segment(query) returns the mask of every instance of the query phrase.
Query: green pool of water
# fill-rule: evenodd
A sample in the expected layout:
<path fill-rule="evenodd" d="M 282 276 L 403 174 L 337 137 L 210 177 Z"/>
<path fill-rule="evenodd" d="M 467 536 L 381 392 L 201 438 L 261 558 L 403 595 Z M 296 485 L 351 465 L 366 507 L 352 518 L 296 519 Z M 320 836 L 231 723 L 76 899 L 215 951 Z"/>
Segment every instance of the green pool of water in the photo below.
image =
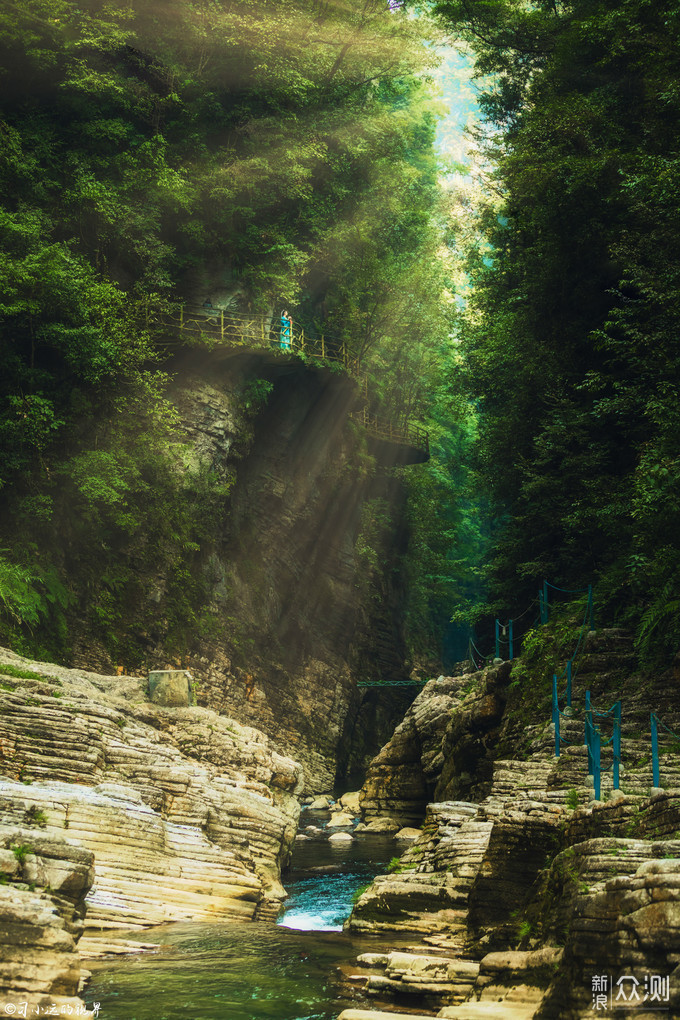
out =
<path fill-rule="evenodd" d="M 350 1002 L 339 983 L 338 965 L 353 958 L 367 947 L 338 932 L 303 932 L 270 923 L 241 923 L 217 924 L 177 923 L 148 931 L 142 936 L 163 946 L 158 954 L 92 962 L 93 979 L 84 996 L 89 1005 L 100 1002 L 100 1020 L 331 1020 Z M 129 935 L 139 940 L 139 932 Z"/>
<path fill-rule="evenodd" d="M 183 922 L 126 934 L 130 939 L 161 944 L 160 951 L 151 955 L 117 957 L 87 964 L 94 974 L 83 997 L 89 1006 L 99 1001 L 101 1020 L 335 1020 L 341 1010 L 353 1003 L 351 985 L 342 979 L 341 965 L 353 963 L 360 952 L 381 950 L 380 940 L 351 937 L 339 930 L 350 912 L 354 892 L 382 870 L 395 851 L 393 840 L 382 838 L 358 840 L 349 847 L 335 848 L 324 839 L 306 841 L 297 845 L 291 870 L 283 879 L 290 896 L 287 912 L 279 924 L 230 922 L 196 923 Z"/>

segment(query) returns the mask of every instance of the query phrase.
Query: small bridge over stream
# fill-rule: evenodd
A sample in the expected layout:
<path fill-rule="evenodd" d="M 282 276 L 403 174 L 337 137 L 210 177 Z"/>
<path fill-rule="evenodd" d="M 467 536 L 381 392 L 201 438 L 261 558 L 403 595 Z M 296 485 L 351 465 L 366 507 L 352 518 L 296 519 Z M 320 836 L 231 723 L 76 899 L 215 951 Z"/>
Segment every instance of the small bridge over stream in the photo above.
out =
<path fill-rule="evenodd" d="M 176 339 L 163 339 L 163 346 L 170 347 L 189 342 L 266 352 L 272 360 L 295 358 L 343 371 L 356 379 L 365 400 L 364 407 L 351 413 L 351 419 L 363 427 L 368 435 L 373 452 L 382 460 L 396 464 L 424 463 L 430 456 L 428 431 L 408 421 L 388 421 L 368 413 L 368 378 L 358 358 L 353 357 L 348 350 L 346 339 L 324 333 L 316 334 L 293 322 L 283 329 L 277 317 L 234 315 L 207 305 L 199 307 L 183 305 L 176 309 L 157 314 L 147 308 L 146 325 L 153 331 L 160 328 L 166 331 L 170 328 Z"/>

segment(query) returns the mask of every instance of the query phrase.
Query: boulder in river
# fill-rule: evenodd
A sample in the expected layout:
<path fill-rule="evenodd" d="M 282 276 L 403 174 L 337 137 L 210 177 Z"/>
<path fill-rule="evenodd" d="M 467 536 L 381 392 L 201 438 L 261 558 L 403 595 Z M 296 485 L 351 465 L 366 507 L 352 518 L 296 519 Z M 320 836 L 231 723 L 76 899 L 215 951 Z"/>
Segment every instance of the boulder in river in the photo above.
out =
<path fill-rule="evenodd" d="M 346 793 L 341 796 L 339 802 L 344 810 L 358 816 L 360 812 L 360 806 L 359 801 L 360 795 L 360 791 Z"/>
<path fill-rule="evenodd" d="M 422 830 L 418 828 L 408 827 L 404 827 L 395 834 L 395 839 L 400 840 L 406 840 L 411 842 L 416 840 L 422 835 Z"/>
<path fill-rule="evenodd" d="M 327 824 L 326 828 L 329 829 L 352 827 L 354 823 L 354 816 L 342 812 L 333 816 Z"/>
<path fill-rule="evenodd" d="M 332 834 L 329 838 L 329 842 L 338 844 L 347 843 L 347 844 L 352 842 L 353 838 L 351 834 L 346 832 L 337 832 Z"/>
<path fill-rule="evenodd" d="M 377 833 L 384 833 L 393 834 L 398 832 L 402 827 L 398 821 L 390 817 L 379 817 L 373 819 L 366 824 L 366 829 L 362 831 Z"/>

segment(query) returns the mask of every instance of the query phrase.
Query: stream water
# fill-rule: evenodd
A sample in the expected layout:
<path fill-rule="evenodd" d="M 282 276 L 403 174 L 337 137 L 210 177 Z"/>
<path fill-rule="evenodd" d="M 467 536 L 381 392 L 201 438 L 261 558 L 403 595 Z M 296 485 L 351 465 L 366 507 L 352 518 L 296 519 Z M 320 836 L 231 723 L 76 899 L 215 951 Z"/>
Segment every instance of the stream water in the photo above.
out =
<path fill-rule="evenodd" d="M 349 915 L 355 890 L 369 882 L 396 852 L 394 841 L 384 837 L 356 839 L 352 844 L 337 846 L 320 837 L 297 842 L 290 869 L 283 879 L 289 895 L 285 912 L 277 924 L 266 922 L 175 923 L 141 932 L 120 933 L 122 937 L 160 943 L 160 951 L 151 955 L 134 955 L 90 962 L 93 978 L 83 997 L 90 1006 L 98 1002 L 100 1020 L 332 1020 L 352 1001 L 347 984 L 342 982 L 339 966 L 353 960 L 359 952 L 378 948 L 375 939 L 350 937 L 342 932 L 342 923 Z M 305 813 L 303 824 L 322 821 Z"/>

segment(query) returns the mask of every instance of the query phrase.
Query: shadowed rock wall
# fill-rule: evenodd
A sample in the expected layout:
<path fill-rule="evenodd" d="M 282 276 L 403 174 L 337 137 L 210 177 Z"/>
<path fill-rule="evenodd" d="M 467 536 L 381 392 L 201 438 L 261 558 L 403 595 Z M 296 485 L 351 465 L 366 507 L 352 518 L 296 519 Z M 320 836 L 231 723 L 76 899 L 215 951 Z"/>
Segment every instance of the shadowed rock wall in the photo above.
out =
<path fill-rule="evenodd" d="M 189 445 L 179 455 L 180 464 L 199 465 L 232 484 L 229 513 L 197 567 L 210 589 L 211 628 L 197 633 L 180 665 L 190 668 L 197 681 L 197 702 L 266 732 L 281 753 L 291 755 L 303 765 L 308 791 L 329 790 L 347 770 L 360 769 L 386 739 L 412 696 L 403 691 L 376 694 L 356 689 L 357 678 L 404 679 L 405 650 L 400 617 L 403 598 L 397 565 L 407 540 L 403 516 L 405 488 L 368 454 L 365 434 L 347 418 L 359 399 L 356 383 L 344 373 L 316 367 L 271 352 L 185 353 L 168 366 L 175 377 L 172 394 L 186 428 Z M 379 500 L 391 522 L 380 538 L 379 567 L 362 565 L 355 548 L 365 522 L 361 511 L 367 500 Z M 147 636 L 149 668 L 174 664 L 163 639 L 166 581 L 161 577 L 149 580 L 149 596 L 157 605 L 158 628 Z M 87 638 L 78 647 L 74 664 L 108 670 L 115 664 L 99 659 Z"/>

